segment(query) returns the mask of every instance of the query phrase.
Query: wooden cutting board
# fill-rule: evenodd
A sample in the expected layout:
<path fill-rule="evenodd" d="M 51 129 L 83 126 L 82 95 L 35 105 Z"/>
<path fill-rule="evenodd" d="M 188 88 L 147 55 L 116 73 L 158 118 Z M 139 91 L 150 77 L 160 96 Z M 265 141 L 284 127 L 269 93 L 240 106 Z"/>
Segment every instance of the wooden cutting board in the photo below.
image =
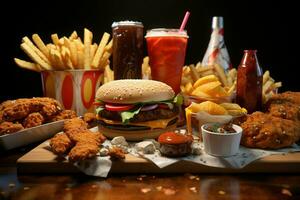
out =
<path fill-rule="evenodd" d="M 296 153 L 290 153 L 286 155 L 272 155 L 253 162 L 245 167 L 241 169 L 218 168 L 206 166 L 186 161 L 181 161 L 167 167 L 161 169 L 154 164 L 142 158 L 138 158 L 128 154 L 125 160 L 121 161 L 113 161 L 113 164 L 110 173 L 300 173 L 300 152 Z M 49 150 L 48 142 L 44 142 L 26 154 L 17 161 L 17 165 L 18 173 L 45 174 L 54 173 L 58 174 L 75 173 L 81 173 L 78 169 L 66 160 L 58 157 Z"/>

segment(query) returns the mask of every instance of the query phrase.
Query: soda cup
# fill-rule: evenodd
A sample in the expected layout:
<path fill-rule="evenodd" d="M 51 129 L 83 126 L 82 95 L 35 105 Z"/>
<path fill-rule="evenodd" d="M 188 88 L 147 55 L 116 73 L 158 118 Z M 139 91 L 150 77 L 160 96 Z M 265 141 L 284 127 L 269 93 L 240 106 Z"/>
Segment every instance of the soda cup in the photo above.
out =
<path fill-rule="evenodd" d="M 147 31 L 146 37 L 148 53 L 150 61 L 151 73 L 152 79 L 163 82 L 170 86 L 176 94 L 180 92 L 180 88 L 182 72 L 182 67 L 184 66 L 186 50 L 188 36 L 186 31 L 179 31 L 179 29 L 168 29 L 163 28 L 159 29 L 152 29 Z"/>

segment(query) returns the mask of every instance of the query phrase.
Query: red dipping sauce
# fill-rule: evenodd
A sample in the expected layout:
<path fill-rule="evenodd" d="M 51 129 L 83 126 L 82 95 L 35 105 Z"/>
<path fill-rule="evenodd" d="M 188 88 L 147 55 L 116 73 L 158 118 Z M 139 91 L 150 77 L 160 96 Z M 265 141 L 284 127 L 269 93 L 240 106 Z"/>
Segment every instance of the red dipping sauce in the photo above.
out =
<path fill-rule="evenodd" d="M 192 143 L 193 139 L 194 138 L 190 135 L 185 135 L 173 132 L 168 132 L 161 134 L 158 139 L 158 142 L 162 144 L 177 144 Z"/>

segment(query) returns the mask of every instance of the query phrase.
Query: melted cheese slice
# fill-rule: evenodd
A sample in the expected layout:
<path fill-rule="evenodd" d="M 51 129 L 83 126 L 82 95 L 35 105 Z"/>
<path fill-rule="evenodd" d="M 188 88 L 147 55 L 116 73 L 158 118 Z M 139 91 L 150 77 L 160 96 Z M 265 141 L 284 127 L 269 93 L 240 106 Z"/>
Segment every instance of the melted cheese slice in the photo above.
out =
<path fill-rule="evenodd" d="M 186 118 L 187 128 L 187 132 L 191 134 L 192 132 L 191 118 L 192 112 L 191 107 L 190 109 L 189 107 L 185 109 Z"/>
<path fill-rule="evenodd" d="M 126 125 L 144 126 L 150 127 L 151 129 L 160 128 L 166 128 L 169 122 L 176 118 L 177 118 L 177 116 L 173 116 L 175 117 L 167 119 L 162 119 L 150 121 L 142 122 L 130 122 Z M 99 116 L 98 115 L 98 119 L 103 121 L 108 124 L 117 125 L 123 125 L 122 122 L 111 120 L 105 119 Z"/>

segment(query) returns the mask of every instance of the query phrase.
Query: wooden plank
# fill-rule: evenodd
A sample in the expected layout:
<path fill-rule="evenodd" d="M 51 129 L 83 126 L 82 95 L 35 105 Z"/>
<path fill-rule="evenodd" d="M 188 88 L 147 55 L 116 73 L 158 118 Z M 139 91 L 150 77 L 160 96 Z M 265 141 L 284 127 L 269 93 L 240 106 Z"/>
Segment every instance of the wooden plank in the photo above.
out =
<path fill-rule="evenodd" d="M 161 169 L 154 164 L 142 158 L 135 157 L 131 155 L 126 155 L 126 159 L 122 161 L 114 161 L 110 173 L 300 173 L 300 152 L 296 153 L 290 153 L 286 155 L 272 155 L 253 162 L 242 169 L 234 169 L 210 167 L 186 161 L 182 161 Z M 46 141 L 26 154 L 17 161 L 17 165 L 18 173 L 29 173 L 33 174 L 40 173 L 46 174 L 53 173 L 57 174 L 64 173 L 62 174 L 71 173 L 81 173 L 78 169 L 66 160 L 58 157 L 50 151 Z"/>

